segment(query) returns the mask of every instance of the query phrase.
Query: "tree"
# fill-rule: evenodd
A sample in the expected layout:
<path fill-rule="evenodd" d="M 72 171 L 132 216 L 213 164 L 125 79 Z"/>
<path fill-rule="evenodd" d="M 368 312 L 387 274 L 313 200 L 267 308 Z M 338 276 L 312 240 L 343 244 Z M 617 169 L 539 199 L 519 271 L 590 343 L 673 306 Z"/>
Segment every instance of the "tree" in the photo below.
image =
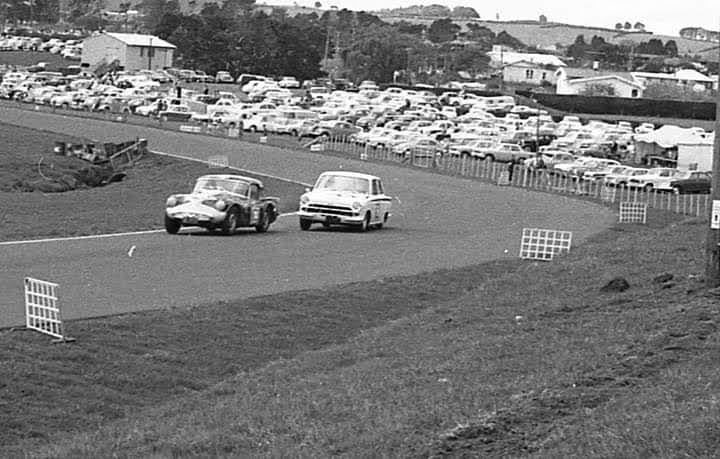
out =
<path fill-rule="evenodd" d="M 587 51 L 588 51 L 589 47 L 585 41 L 584 35 L 578 35 L 575 40 L 573 44 L 568 47 L 566 52 L 567 56 L 571 57 L 576 60 L 580 60 L 584 58 Z"/>
<path fill-rule="evenodd" d="M 678 48 L 676 42 L 673 40 L 668 40 L 665 45 L 664 48 L 664 54 L 671 57 L 677 57 L 678 55 Z"/>
<path fill-rule="evenodd" d="M 625 22 L 624 25 L 624 29 L 627 30 L 631 30 L 632 28 L 632 24 L 629 22 Z"/>
<path fill-rule="evenodd" d="M 317 1 L 314 3 L 314 7 L 317 9 L 320 9 L 322 5 L 321 2 Z"/>
<path fill-rule="evenodd" d="M 458 6 L 453 9 L 451 13 L 451 17 L 458 18 L 479 18 L 480 16 L 475 9 L 471 7 Z"/>
<path fill-rule="evenodd" d="M 623 24 L 621 22 L 617 22 L 619 23 L 616 23 L 615 28 L 617 30 L 622 30 L 623 28 Z"/>
<path fill-rule="evenodd" d="M 460 31 L 460 27 L 447 18 L 444 18 L 433 21 L 428 30 L 428 39 L 435 43 L 442 43 L 454 40 L 458 32 Z"/>
<path fill-rule="evenodd" d="M 494 44 L 500 45 L 504 45 L 510 47 L 514 49 L 522 49 L 527 48 L 525 44 L 510 34 L 503 30 L 495 37 Z"/>

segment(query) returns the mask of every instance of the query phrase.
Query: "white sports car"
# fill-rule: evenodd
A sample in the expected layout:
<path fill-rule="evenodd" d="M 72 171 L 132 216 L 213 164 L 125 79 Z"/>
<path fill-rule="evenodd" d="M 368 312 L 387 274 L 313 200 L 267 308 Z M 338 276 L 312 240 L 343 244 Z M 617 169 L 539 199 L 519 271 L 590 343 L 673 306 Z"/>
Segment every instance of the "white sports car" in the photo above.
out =
<path fill-rule="evenodd" d="M 352 172 L 336 171 L 322 173 L 317 180 L 313 188 L 301 196 L 298 214 L 301 230 L 309 230 L 313 223 L 320 223 L 327 228 L 333 225 L 345 225 L 354 226 L 364 232 L 371 227 L 382 228 L 390 216 L 392 198 L 384 193 L 381 179 L 375 176 Z"/>
<path fill-rule="evenodd" d="M 238 175 L 218 174 L 201 176 L 198 180 L 191 194 L 175 194 L 167 198 L 165 216 L 165 227 L 168 233 L 176 234 L 182 226 L 197 226 L 212 230 L 219 229 L 225 234 L 231 234 L 241 227 L 253 227 L 259 232 L 266 232 L 278 215 L 278 198 L 262 196 L 263 184 L 258 180 Z"/>

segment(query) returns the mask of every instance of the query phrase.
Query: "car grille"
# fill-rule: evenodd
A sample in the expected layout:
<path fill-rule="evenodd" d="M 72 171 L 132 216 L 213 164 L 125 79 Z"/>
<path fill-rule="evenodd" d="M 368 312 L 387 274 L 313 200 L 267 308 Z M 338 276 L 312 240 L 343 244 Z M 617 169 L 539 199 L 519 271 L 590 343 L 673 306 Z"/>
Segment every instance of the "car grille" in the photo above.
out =
<path fill-rule="evenodd" d="M 310 213 L 320 213 L 330 215 L 348 216 L 352 216 L 353 212 L 350 207 L 342 206 L 326 205 L 314 203 L 306 205 L 306 211 Z"/>

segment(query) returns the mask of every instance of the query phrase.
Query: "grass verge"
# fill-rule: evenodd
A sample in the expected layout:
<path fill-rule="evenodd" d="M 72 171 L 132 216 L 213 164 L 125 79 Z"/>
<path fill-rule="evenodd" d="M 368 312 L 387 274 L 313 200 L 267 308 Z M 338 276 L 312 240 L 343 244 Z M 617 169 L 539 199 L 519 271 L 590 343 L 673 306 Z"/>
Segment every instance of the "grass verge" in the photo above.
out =
<path fill-rule="evenodd" d="M 97 188 L 81 189 L 60 193 L 21 192 L 11 191 L 17 182 L 42 180 L 40 170 L 77 169 L 90 164 L 78 159 L 54 156 L 52 152 L 55 141 L 83 142 L 80 140 L 11 125 L 2 124 L 0 128 L 0 141 L 4 147 L 0 151 L 0 195 L 3 224 L 0 228 L 0 241 L 48 237 L 60 237 L 163 228 L 162 218 L 165 201 L 170 194 L 190 191 L 197 177 L 204 174 L 221 172 L 234 173 L 229 169 L 210 169 L 203 163 L 186 161 L 150 154 L 125 171 L 127 175 L 124 181 Z M 301 185 L 260 176 L 255 176 L 263 181 L 268 194 L 280 197 L 281 213 L 296 210 L 299 196 L 303 189 Z"/>
<path fill-rule="evenodd" d="M 52 347 L 45 338 L 24 331 L 0 334 L 0 400 L 5 414 L 0 431 L 0 455 L 71 457 L 238 457 L 525 456 L 554 457 L 661 456 L 717 456 L 720 450 L 718 427 L 718 293 L 702 288 L 705 223 L 695 220 L 678 220 L 653 212 L 650 226 L 617 226 L 551 263 L 506 262 L 185 309 L 176 309 L 70 323 L 77 343 Z M 599 288 L 616 275 L 628 279 L 631 289 L 603 294 Z"/>

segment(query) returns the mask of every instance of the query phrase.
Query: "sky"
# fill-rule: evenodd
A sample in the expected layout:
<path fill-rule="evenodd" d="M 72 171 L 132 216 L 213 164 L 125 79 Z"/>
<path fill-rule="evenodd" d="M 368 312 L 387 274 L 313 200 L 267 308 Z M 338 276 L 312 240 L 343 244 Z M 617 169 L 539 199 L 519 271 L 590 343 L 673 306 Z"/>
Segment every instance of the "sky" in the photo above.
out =
<path fill-rule="evenodd" d="M 641 22 L 646 25 L 646 29 L 657 34 L 677 36 L 681 28 L 694 26 L 712 30 L 720 30 L 720 0 L 686 0 L 682 1 L 656 0 L 537 0 L 533 1 L 509 0 L 461 1 L 463 0 L 362 0 L 320 0 L 323 9 L 336 5 L 339 9 L 360 10 L 368 11 L 417 5 L 441 4 L 449 7 L 462 6 L 474 7 L 482 19 L 495 20 L 497 14 L 501 20 L 536 19 L 543 13 L 549 21 L 573 24 L 613 28 L 617 22 Z M 313 6 L 316 0 L 257 0 L 256 3 L 287 5 L 295 3 L 301 6 Z"/>

